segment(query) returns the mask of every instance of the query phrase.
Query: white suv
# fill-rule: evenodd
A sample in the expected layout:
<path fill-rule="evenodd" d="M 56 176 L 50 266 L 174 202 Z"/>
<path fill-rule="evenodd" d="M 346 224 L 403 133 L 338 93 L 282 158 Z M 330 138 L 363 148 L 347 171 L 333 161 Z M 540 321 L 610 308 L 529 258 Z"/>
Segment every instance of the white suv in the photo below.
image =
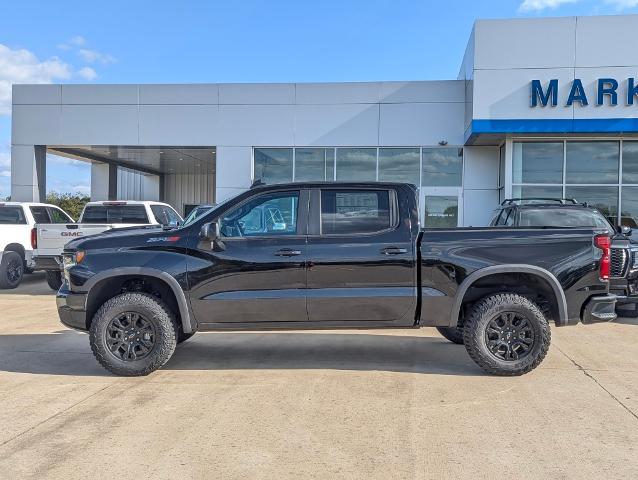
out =
<path fill-rule="evenodd" d="M 16 288 L 20 283 L 24 273 L 33 270 L 35 266 L 32 256 L 32 239 L 35 224 L 69 223 L 74 221 L 71 217 L 61 209 L 53 205 L 40 203 L 4 202 L 0 202 L 0 289 Z"/>

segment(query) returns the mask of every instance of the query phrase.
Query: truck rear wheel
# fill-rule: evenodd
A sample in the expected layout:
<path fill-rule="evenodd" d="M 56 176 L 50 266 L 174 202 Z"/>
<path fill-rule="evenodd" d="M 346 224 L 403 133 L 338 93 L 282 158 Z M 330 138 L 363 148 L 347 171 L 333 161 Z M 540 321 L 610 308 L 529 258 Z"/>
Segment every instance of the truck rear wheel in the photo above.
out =
<path fill-rule="evenodd" d="M 548 323 L 538 306 L 526 298 L 516 294 L 504 293 L 488 296 L 475 304 L 464 324 L 464 343 L 471 358 L 488 373 L 503 376 L 514 376 L 524 374 L 534 369 L 542 362 L 548 351 L 551 339 L 551 331 Z"/>
<path fill-rule="evenodd" d="M 53 290 L 58 291 L 62 284 L 62 275 L 60 271 L 55 271 L 51 270 L 46 272 L 46 280 L 49 287 Z"/>
<path fill-rule="evenodd" d="M 463 333 L 463 328 L 457 327 L 436 327 L 440 334 L 448 340 L 456 344 L 460 345 L 464 344 Z"/>
<path fill-rule="evenodd" d="M 18 253 L 11 251 L 6 251 L 2 254 L 2 258 L 0 262 L 0 289 L 14 289 L 20 284 L 24 273 L 24 262 L 22 258 Z"/>
<path fill-rule="evenodd" d="M 143 293 L 124 293 L 108 300 L 99 309 L 93 318 L 90 329 L 90 344 L 95 357 L 102 366 L 116 375 L 129 376 L 137 376 L 146 375 L 163 366 L 173 355 L 177 343 L 178 329 L 173 313 L 161 300 L 149 294 Z"/>

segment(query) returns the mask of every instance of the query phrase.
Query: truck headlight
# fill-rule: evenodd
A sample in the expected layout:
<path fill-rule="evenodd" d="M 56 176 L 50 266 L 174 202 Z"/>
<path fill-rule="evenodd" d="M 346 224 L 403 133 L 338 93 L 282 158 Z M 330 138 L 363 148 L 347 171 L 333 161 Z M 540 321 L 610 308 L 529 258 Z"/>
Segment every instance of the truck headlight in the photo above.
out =
<path fill-rule="evenodd" d="M 64 277 L 66 282 L 70 284 L 70 274 L 69 269 L 79 264 L 84 260 L 86 253 L 85 251 L 78 251 L 73 253 L 67 254 L 63 254 L 63 263 Z"/>
<path fill-rule="evenodd" d="M 632 248 L 631 251 L 631 268 L 634 269 L 638 269 L 638 248 Z"/>

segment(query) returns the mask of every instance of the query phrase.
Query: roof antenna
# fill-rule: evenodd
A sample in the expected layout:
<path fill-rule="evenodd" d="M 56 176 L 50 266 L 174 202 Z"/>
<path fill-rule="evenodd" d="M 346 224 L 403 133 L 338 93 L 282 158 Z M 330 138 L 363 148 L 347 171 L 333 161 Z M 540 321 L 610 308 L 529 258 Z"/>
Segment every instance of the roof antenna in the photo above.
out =
<path fill-rule="evenodd" d="M 259 179 L 255 179 L 251 185 L 250 189 L 251 188 L 252 189 L 259 186 L 266 185 L 266 183 L 262 181 L 262 180 L 260 177 Z"/>

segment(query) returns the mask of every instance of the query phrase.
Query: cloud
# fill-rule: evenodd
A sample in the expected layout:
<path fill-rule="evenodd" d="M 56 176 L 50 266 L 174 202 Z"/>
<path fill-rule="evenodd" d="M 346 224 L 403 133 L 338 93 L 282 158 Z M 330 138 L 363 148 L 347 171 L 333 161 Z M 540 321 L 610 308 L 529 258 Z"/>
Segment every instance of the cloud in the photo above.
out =
<path fill-rule="evenodd" d="M 619 10 L 638 7 L 638 0 L 605 0 L 605 3 L 614 6 Z"/>
<path fill-rule="evenodd" d="M 76 71 L 78 75 L 86 80 L 90 81 L 95 80 L 98 76 L 94 69 L 90 67 L 84 67 Z"/>
<path fill-rule="evenodd" d="M 0 146 L 0 177 L 10 177 L 11 167 L 11 159 L 8 147 L 4 147 Z M 0 197 L 4 197 L 1 194 Z"/>
<path fill-rule="evenodd" d="M 69 79 L 73 75 L 72 67 L 57 57 L 52 57 L 41 62 L 33 53 L 25 49 L 12 49 L 0 43 L 0 115 L 10 114 L 11 98 L 11 85 L 17 83 L 40 84 Z"/>
<path fill-rule="evenodd" d="M 58 49 L 65 50 L 70 50 L 74 48 L 75 47 L 81 47 L 85 45 L 86 41 L 84 37 L 78 35 L 78 36 L 71 37 L 67 42 L 60 44 L 57 45 Z"/>
<path fill-rule="evenodd" d="M 109 54 L 103 53 L 96 50 L 86 49 L 79 49 L 78 52 L 79 56 L 85 61 L 89 63 L 94 63 L 98 62 L 104 64 L 108 64 L 113 63 L 117 60 L 115 57 Z"/>
<path fill-rule="evenodd" d="M 581 0 L 524 0 L 522 4 L 519 7 L 519 12 L 541 11 L 547 9 L 555 9 L 565 4 L 575 3 Z"/>

